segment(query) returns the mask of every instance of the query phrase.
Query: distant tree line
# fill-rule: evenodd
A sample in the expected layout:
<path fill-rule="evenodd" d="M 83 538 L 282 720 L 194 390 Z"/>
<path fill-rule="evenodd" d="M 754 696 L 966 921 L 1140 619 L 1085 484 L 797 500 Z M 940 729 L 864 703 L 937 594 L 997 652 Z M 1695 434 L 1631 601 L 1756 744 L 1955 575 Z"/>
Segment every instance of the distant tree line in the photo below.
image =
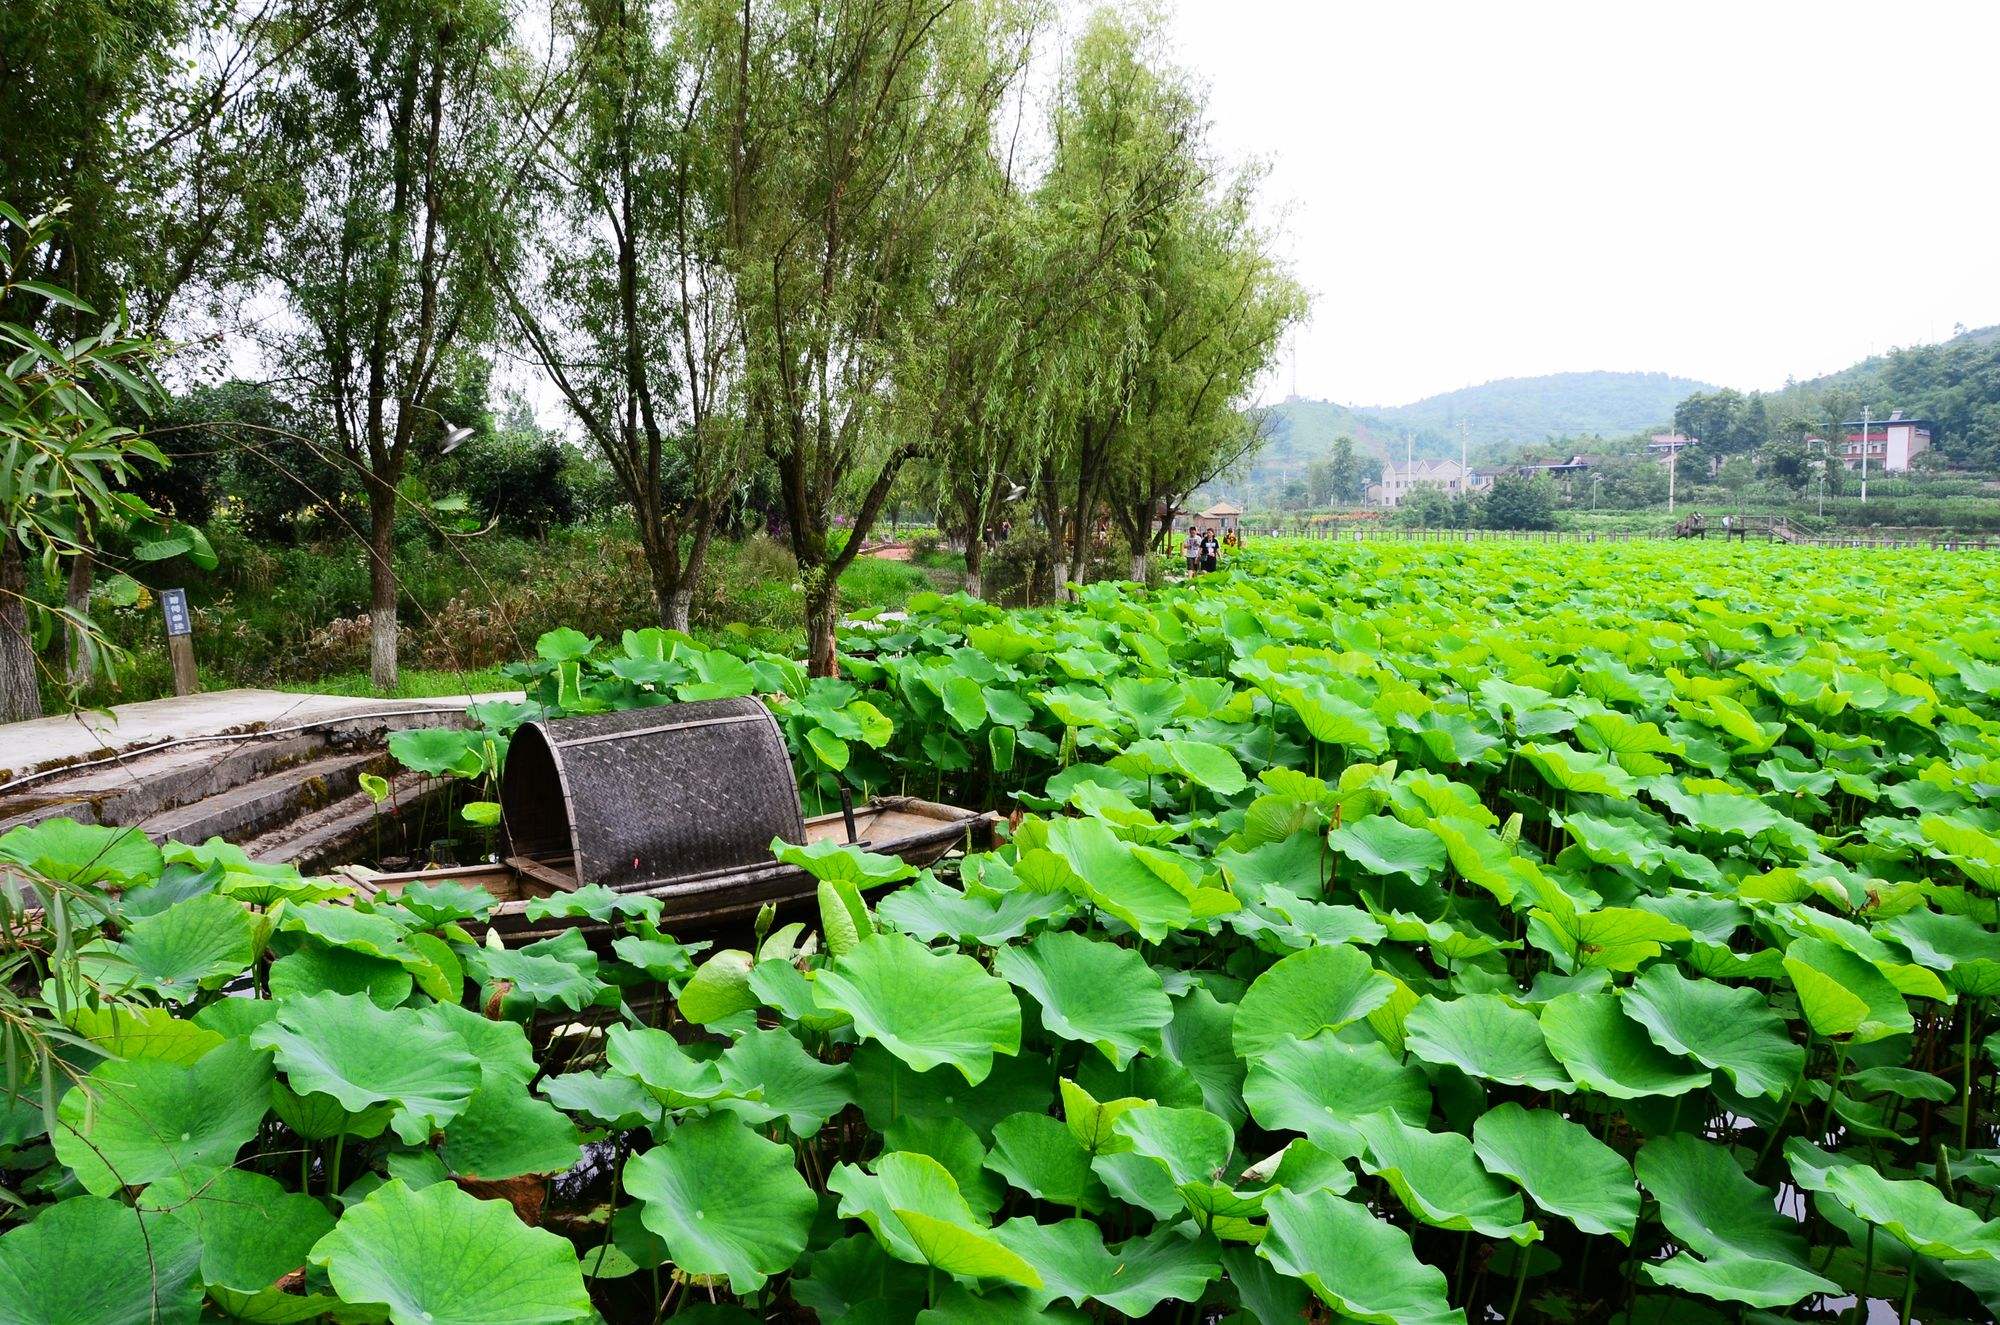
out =
<path fill-rule="evenodd" d="M 1705 453 L 1724 459 L 1776 447 L 1772 460 L 1782 474 L 1797 469 L 1810 436 L 1837 443 L 1845 434 L 1843 422 L 1860 418 L 1865 405 L 1879 418 L 1899 409 L 1906 416 L 1928 419 L 1936 426 L 1933 445 L 1939 464 L 1987 472 L 2000 470 L 2000 335 L 1972 335 L 1937 344 L 1900 349 L 1832 377 L 1764 393 L 1727 389 L 1690 395 L 1674 410 L 1675 431 L 1697 439 Z"/>
<path fill-rule="evenodd" d="M 839 581 L 888 505 L 916 493 L 965 537 L 968 590 L 980 591 L 983 536 L 1009 507 L 1047 532 L 1038 577 L 1055 594 L 1085 577 L 1108 528 L 1140 574 L 1187 496 L 1259 442 L 1249 392 L 1306 304 L 1254 208 L 1259 171 L 1229 166 L 1207 145 L 1204 92 L 1169 60 L 1152 10 L 1099 9 L 1068 34 L 1050 88 L 1026 78 L 1032 52 L 1053 41 L 1044 7 L 1021 0 L 760 0 L 756 3 L 558 0 L 527 14 L 495 0 L 278 0 L 256 7 L 76 0 L 54 24 L 34 5 L 0 13 L 0 195 L 22 219 L 65 211 L 25 279 L 99 310 L 124 307 L 132 334 L 197 381 L 253 351 L 268 371 L 157 401 L 113 400 L 121 424 L 180 463 L 131 467 L 162 511 L 197 521 L 223 491 L 272 539 L 304 527 L 347 533 L 371 566 L 371 674 L 391 686 L 397 669 L 396 523 L 413 502 L 457 488 L 470 518 L 539 527 L 612 495 L 632 511 L 663 624 L 683 628 L 710 541 L 760 488 L 800 568 L 811 668 L 830 671 Z M 542 373 L 598 464 L 583 474 L 518 410 L 494 425 L 489 388 L 500 355 Z M 86 517 L 39 544 L 1 536 L 9 585 L 35 560 L 88 566 L 111 522 Z M 10 284 L 0 314 L 60 350 L 99 317 Z M 21 660 L 45 634 L 24 619 L 26 593 L 1 585 L 0 653 Z"/>

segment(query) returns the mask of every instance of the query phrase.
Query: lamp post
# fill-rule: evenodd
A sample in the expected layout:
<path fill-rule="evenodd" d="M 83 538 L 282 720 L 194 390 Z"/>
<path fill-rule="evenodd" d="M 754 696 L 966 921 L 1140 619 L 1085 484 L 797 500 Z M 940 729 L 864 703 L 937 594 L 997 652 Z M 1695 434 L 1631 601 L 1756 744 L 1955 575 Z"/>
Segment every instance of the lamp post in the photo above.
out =
<path fill-rule="evenodd" d="M 1868 459 L 1870 446 L 1870 407 L 1864 405 L 1863 414 L 1861 444 L 1860 499 L 1862 504 L 1866 504 L 1867 494 Z"/>

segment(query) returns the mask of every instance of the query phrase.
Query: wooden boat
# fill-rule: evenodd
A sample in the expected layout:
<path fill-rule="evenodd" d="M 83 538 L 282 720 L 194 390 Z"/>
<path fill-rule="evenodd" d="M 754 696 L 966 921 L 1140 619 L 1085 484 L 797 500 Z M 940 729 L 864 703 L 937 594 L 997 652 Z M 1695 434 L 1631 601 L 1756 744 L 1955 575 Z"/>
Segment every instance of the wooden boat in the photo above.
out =
<path fill-rule="evenodd" d="M 382 874 L 359 866 L 341 867 L 334 875 L 370 896 L 391 896 L 411 883 L 454 881 L 482 888 L 500 901 L 487 922 L 512 947 L 556 935 L 566 928 L 580 928 L 595 941 L 609 936 L 610 927 L 585 917 L 529 919 L 528 900 L 580 887 L 573 855 L 513 856 L 497 863 Z M 658 897 L 664 904 L 659 927 L 678 938 L 748 925 L 765 903 L 796 911 L 813 903 L 817 884 L 813 876 L 795 866 L 770 861 L 760 865 L 730 867 L 660 879 L 617 882 L 605 885 L 622 894 Z M 878 797 L 852 811 L 818 815 L 803 820 L 805 842 L 850 842 L 876 854 L 893 855 L 917 867 L 932 865 L 956 851 L 977 851 L 990 847 L 999 816 L 908 797 Z"/>

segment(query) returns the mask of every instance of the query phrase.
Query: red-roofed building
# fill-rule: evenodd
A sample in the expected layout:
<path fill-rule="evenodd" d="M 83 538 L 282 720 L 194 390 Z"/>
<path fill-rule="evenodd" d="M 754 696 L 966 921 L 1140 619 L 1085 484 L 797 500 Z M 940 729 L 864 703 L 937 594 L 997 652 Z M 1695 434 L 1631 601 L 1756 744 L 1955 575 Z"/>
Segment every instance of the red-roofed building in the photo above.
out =
<path fill-rule="evenodd" d="M 1898 409 L 1887 420 L 1851 420 L 1842 422 L 1845 435 L 1838 452 L 1844 466 L 1852 471 L 1860 469 L 1865 455 L 1869 469 L 1887 472 L 1903 472 L 1909 469 L 1913 460 L 1932 446 L 1933 424 L 1929 421 L 1904 418 Z"/>

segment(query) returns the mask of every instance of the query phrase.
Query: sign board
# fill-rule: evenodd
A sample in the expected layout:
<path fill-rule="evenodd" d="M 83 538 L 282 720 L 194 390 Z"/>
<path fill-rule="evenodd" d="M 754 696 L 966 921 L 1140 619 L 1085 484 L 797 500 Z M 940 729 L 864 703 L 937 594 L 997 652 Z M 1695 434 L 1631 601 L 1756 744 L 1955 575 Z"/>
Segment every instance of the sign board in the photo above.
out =
<path fill-rule="evenodd" d="M 161 601 L 165 622 L 166 633 L 169 638 L 192 636 L 192 627 L 185 589 L 174 588 L 161 591 Z"/>

